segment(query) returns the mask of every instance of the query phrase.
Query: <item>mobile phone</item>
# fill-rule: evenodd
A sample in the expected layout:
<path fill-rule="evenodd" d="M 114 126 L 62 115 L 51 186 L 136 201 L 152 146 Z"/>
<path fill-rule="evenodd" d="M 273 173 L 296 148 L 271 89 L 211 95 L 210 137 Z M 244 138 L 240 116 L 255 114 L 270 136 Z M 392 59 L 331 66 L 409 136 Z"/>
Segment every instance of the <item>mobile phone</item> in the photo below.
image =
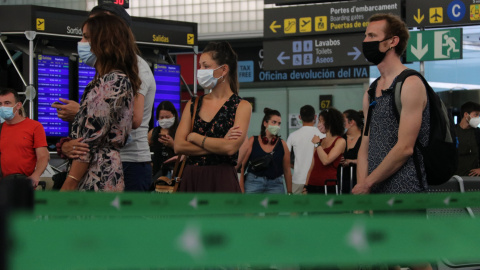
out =
<path fill-rule="evenodd" d="M 66 105 L 60 102 L 56 101 L 57 102 L 53 102 L 52 105 L 56 104 L 61 105 Z M 62 110 L 59 108 L 57 108 L 57 110 Z"/>

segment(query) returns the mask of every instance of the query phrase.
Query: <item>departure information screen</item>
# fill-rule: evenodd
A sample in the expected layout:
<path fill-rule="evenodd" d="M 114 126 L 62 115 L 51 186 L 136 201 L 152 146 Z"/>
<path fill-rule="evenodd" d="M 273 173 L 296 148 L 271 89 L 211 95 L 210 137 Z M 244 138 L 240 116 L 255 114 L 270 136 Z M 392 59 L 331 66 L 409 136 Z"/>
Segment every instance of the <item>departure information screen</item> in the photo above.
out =
<path fill-rule="evenodd" d="M 80 59 L 79 58 L 78 65 L 78 88 L 79 92 L 78 99 L 80 103 L 80 101 L 86 87 L 93 79 L 95 75 L 95 68 L 91 67 L 86 64 Z"/>
<path fill-rule="evenodd" d="M 69 123 L 64 121 L 57 117 L 56 109 L 51 107 L 51 104 L 61 98 L 69 99 L 69 58 L 64 56 L 38 55 L 38 63 L 37 67 L 38 81 L 38 121 L 43 125 L 47 137 L 67 137 L 69 134 Z"/>
<path fill-rule="evenodd" d="M 181 90 L 180 77 L 180 65 L 159 64 L 155 64 L 153 73 L 155 78 L 156 84 L 156 91 L 155 95 L 153 113 L 154 111 L 154 117 L 157 117 L 156 113 L 156 109 L 161 102 L 167 100 L 172 102 L 178 113 L 179 117 L 181 113 L 180 108 L 180 94 Z M 154 119 L 155 126 L 157 126 L 157 119 Z"/>

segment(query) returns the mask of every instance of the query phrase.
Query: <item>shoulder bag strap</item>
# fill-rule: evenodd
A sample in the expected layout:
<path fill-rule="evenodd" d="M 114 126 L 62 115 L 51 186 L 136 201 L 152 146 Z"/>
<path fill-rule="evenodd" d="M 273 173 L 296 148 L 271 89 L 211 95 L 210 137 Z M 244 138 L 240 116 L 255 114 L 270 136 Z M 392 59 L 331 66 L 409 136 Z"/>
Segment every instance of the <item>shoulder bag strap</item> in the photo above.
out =
<path fill-rule="evenodd" d="M 175 181 L 174 191 L 172 192 L 176 192 L 178 187 L 179 182 L 182 176 L 184 168 L 186 164 L 186 161 L 188 157 L 186 155 L 182 155 L 177 158 L 174 169 L 173 173 L 173 177 Z M 195 99 L 193 115 L 191 121 L 191 126 L 190 131 L 193 131 L 193 128 L 196 115 L 197 111 L 199 97 L 196 97 Z M 183 156 L 184 158 L 180 167 L 179 169 L 180 161 Z"/>

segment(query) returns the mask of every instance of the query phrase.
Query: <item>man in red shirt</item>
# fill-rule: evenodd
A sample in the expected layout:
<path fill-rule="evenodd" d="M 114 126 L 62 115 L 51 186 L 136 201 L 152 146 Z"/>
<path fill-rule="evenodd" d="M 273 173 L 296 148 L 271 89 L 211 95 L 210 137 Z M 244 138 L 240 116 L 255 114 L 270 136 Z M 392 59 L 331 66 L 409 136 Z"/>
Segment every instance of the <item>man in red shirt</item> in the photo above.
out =
<path fill-rule="evenodd" d="M 43 126 L 37 121 L 22 116 L 19 112 L 22 104 L 16 91 L 9 89 L 0 89 L 0 117 L 6 120 L 1 126 L 0 133 L 0 166 L 2 178 L 14 174 L 21 174 L 30 178 L 34 187 L 37 186 L 41 176 L 48 164 L 50 157 L 47 147 L 46 136 Z"/>

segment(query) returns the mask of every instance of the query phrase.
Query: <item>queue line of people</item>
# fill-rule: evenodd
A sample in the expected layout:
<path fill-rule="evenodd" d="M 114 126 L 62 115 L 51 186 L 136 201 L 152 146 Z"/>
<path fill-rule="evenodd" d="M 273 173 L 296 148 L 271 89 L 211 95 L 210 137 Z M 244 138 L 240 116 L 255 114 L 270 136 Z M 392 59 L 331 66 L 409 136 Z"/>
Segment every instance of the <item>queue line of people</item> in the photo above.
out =
<path fill-rule="evenodd" d="M 364 119 L 371 110 L 371 135 L 361 135 L 362 126 L 354 111 L 345 111 L 345 121 L 336 121 L 335 125 L 341 122 L 346 134 L 341 138 L 343 132 L 332 131 L 333 123 L 328 124 L 329 110 L 338 118 L 339 112 L 333 109 L 322 111 L 319 118 L 319 128 L 324 128 L 325 138 L 321 139 L 311 127 L 312 119 L 305 114 L 304 127 L 309 127 L 314 149 L 304 142 L 304 150 L 311 151 L 313 155 L 302 155 L 302 149 L 293 138 L 283 141 L 274 134 L 281 124 L 273 125 L 270 121 L 280 123 L 281 115 L 268 116 L 262 123 L 262 135 L 245 140 L 251 114 L 251 105 L 238 96 L 237 56 L 227 42 L 209 43 L 202 55 L 198 72 L 199 85 L 212 92 L 199 98 L 199 107 L 193 112 L 195 97 L 187 105 L 174 135 L 164 123 L 156 138 L 179 154 L 189 155 L 180 191 L 217 191 L 236 192 L 249 190 L 248 176 L 262 174 L 249 169 L 259 149 L 268 154 L 272 153 L 272 164 L 278 165 L 273 178 L 278 178 L 280 174 L 285 179 L 283 192 L 296 193 L 309 190 L 311 175 L 315 173 L 319 165 L 337 168 L 341 165 L 357 164 L 359 171 L 353 193 L 360 194 L 375 192 L 417 192 L 426 190 L 425 178 L 405 180 L 412 173 L 411 151 L 417 137 L 424 146 L 428 141 L 428 98 L 415 89 L 424 90 L 423 83 L 415 77 L 409 77 L 405 82 L 401 97 L 404 108 L 399 123 L 385 122 L 384 116 L 391 116 L 390 95 L 396 76 L 406 68 L 399 60 L 409 36 L 407 27 L 398 17 L 387 14 L 378 14 L 371 17 L 363 44 L 363 53 L 368 60 L 377 66 L 381 74 L 375 88 L 376 104 L 372 108 L 366 92 L 364 100 Z M 148 142 L 143 131 L 134 136 L 136 130 L 149 120 L 151 107 L 146 106 L 150 91 L 142 92 L 151 80 L 151 72 L 142 78 L 142 64 L 144 60 L 137 56 L 138 52 L 128 22 L 129 16 L 105 7 L 99 14 L 93 12 L 83 26 L 84 37 L 78 45 L 79 56 L 88 64 L 96 68 L 96 78 L 89 84 L 80 104 L 63 99 L 64 105 L 52 105 L 59 110 L 59 117 L 74 122 L 70 141 L 64 141 L 60 148 L 62 153 L 74 159 L 63 188 L 67 190 L 77 189 L 101 191 L 113 191 L 128 190 L 126 168 L 132 163 L 136 163 L 131 179 L 151 179 L 152 171 L 139 169 L 138 165 L 149 165 L 151 161 L 129 160 L 120 154 L 131 145 L 131 141 Z M 467 111 L 459 127 L 463 127 L 479 117 Z M 290 156 L 289 150 L 295 152 L 294 173 L 293 178 L 288 167 Z M 242 163 L 242 170 L 247 171 L 247 178 L 241 177 L 239 185 L 235 170 Z M 110 49 L 119 46 L 126 49 L 123 55 L 112 54 Z M 311 162 L 297 162 L 297 157 L 313 157 Z M 133 157 L 138 157 L 140 152 L 149 153 L 135 146 Z M 310 172 L 299 169 L 306 164 L 310 164 Z M 382 136 L 392 138 L 385 147 Z M 210 184 L 204 186 L 203 178 L 211 180 Z M 476 167 L 468 173 L 477 174 Z M 355 153 L 362 157 L 356 162 Z M 108 40 L 120 41 L 114 44 Z"/>

